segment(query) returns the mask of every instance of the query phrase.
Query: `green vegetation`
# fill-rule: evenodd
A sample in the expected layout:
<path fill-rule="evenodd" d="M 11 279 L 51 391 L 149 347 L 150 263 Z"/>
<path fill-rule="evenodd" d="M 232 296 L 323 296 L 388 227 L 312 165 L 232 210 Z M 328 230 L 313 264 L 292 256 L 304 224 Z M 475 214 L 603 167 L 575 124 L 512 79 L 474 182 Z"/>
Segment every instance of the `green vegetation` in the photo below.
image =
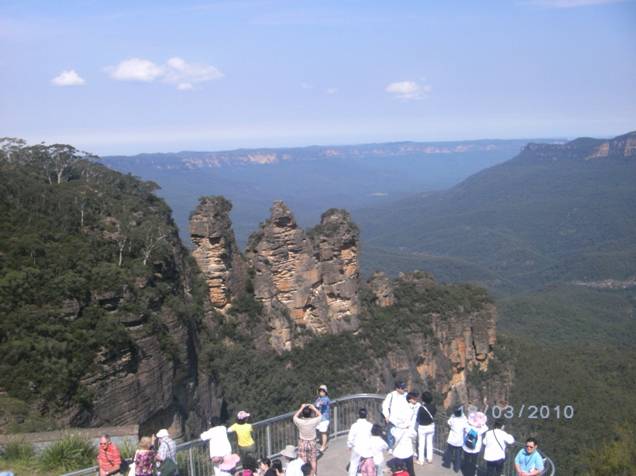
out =
<path fill-rule="evenodd" d="M 397 304 L 387 309 L 374 306 L 369 291 L 363 294 L 362 303 L 364 310 L 360 329 L 356 334 L 346 333 L 313 337 L 302 347 L 278 355 L 259 346 L 255 338 L 259 331 L 247 324 L 251 318 L 234 310 L 229 316 L 215 316 L 218 325 L 210 336 L 205 352 L 208 368 L 221 385 L 225 399 L 228 403 L 227 414 L 232 415 L 241 408 L 248 408 L 257 420 L 289 411 L 292 406 L 314 398 L 318 381 L 338 390 L 337 395 L 374 390 L 378 378 L 383 378 L 384 370 L 376 367 L 391 349 L 408 347 L 410 339 L 431 339 L 431 314 L 436 313 L 471 312 L 479 310 L 490 301 L 484 289 L 462 285 L 433 285 L 425 275 L 417 275 L 417 282 L 403 282 L 395 288 Z M 241 310 L 254 309 L 257 305 L 247 292 L 241 303 Z"/>
<path fill-rule="evenodd" d="M 0 425 L 5 431 L 48 430 L 47 417 L 72 407 L 90 414 L 93 397 L 89 389 L 80 384 L 82 377 L 95 370 L 97 356 L 107 362 L 125 354 L 131 355 L 130 366 L 135 366 L 137 347 L 126 328 L 128 322 L 142 323 L 146 333 L 156 335 L 164 351 L 176 356 L 174 344 L 159 316 L 171 311 L 185 319 L 196 319 L 197 312 L 182 295 L 178 285 L 180 261 L 177 233 L 166 204 L 154 195 L 157 185 L 109 170 L 70 146 L 60 145 L 26 147 L 21 141 L 4 139 L 0 144 L 0 301 L 0 386 L 13 400 L 0 400 L 0 413 L 14 413 L 0 421 Z"/>
<path fill-rule="evenodd" d="M 630 476 L 636 473 L 636 433 L 632 427 L 621 426 L 616 431 L 612 439 L 605 444 L 599 449 L 588 452 L 586 460 L 587 469 L 584 476 L 603 476 L 607 475 L 618 476 Z"/>
<path fill-rule="evenodd" d="M 39 463 L 43 470 L 50 470 L 61 469 L 68 472 L 78 468 L 88 467 L 94 464 L 97 454 L 97 450 L 92 444 L 77 437 L 69 435 L 45 448 L 39 458 Z"/>
<path fill-rule="evenodd" d="M 636 393 L 636 351 L 633 347 L 636 330 L 635 326 L 636 290 L 600 290 L 567 286 L 559 286 L 541 292 L 506 298 L 500 304 L 502 337 L 505 347 L 512 349 L 515 372 L 511 405 L 519 409 L 521 405 L 574 406 L 574 418 L 556 417 L 556 412 L 552 411 L 549 418 L 528 419 L 527 414 L 522 418 L 515 418 L 509 423 L 518 436 L 537 435 L 541 446 L 555 460 L 560 474 L 633 474 L 635 466 L 627 460 L 620 464 L 631 464 L 632 473 L 596 472 L 598 467 L 591 464 L 593 458 L 605 460 L 625 446 L 614 445 L 614 428 L 636 420 L 634 397 Z"/>

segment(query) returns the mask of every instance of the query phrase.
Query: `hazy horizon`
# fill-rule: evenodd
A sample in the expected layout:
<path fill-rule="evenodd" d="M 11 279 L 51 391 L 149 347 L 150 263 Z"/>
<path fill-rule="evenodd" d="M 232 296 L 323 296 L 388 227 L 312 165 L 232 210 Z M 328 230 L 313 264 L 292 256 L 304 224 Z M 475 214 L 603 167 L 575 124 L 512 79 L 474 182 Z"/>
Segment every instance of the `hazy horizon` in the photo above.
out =
<path fill-rule="evenodd" d="M 354 144 L 411 140 L 417 142 L 545 137 L 616 136 L 633 129 L 636 122 L 636 30 L 636 2 L 616 0 L 547 0 L 466 2 L 425 4 L 409 1 L 394 3 L 349 1 L 321 3 L 267 0 L 109 3 L 76 0 L 60 3 L 37 0 L 0 4 L 0 62 L 4 73 L 0 79 L 0 128 L 2 135 L 23 137 L 30 142 L 65 142 L 101 155 L 164 151 Z"/>

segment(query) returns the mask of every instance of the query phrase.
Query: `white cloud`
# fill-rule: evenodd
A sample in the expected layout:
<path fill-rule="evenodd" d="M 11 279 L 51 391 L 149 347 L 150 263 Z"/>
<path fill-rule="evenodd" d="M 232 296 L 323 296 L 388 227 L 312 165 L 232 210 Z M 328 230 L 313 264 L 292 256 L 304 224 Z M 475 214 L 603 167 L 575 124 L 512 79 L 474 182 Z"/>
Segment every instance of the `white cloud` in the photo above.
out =
<path fill-rule="evenodd" d="M 325 90 L 326 94 L 331 95 L 337 94 L 338 90 L 337 88 L 328 88 Z"/>
<path fill-rule="evenodd" d="M 51 83 L 57 86 L 80 86 L 85 84 L 85 80 L 81 77 L 79 75 L 75 70 L 71 69 L 72 70 L 65 70 L 51 80 Z"/>
<path fill-rule="evenodd" d="M 195 84 L 223 78 L 223 74 L 220 70 L 211 65 L 195 63 L 189 63 L 178 57 L 174 57 L 169 59 L 164 65 L 158 65 L 149 60 L 137 58 L 130 58 L 122 61 L 116 66 L 107 67 L 106 70 L 114 80 L 129 81 L 151 82 L 158 80 L 174 85 L 180 90 L 189 90 L 193 89 Z"/>
<path fill-rule="evenodd" d="M 307 82 L 301 82 L 300 85 L 301 88 L 304 89 L 313 89 L 313 85 Z"/>
<path fill-rule="evenodd" d="M 431 92 L 432 88 L 430 85 L 424 84 L 419 84 L 414 81 L 405 80 L 405 81 L 392 82 L 385 87 L 385 91 L 390 94 L 392 94 L 397 98 L 403 100 L 417 100 L 422 99 Z"/>
<path fill-rule="evenodd" d="M 602 5 L 616 3 L 621 3 L 627 0 L 529 0 L 524 3 L 542 7 L 555 8 L 572 8 L 586 6 L 598 5 Z"/>
<path fill-rule="evenodd" d="M 105 68 L 110 74 L 111 78 L 122 81 L 130 81 L 151 82 L 160 77 L 163 73 L 162 68 L 154 63 L 148 60 L 137 58 L 130 58 L 120 62 L 117 66 Z"/>

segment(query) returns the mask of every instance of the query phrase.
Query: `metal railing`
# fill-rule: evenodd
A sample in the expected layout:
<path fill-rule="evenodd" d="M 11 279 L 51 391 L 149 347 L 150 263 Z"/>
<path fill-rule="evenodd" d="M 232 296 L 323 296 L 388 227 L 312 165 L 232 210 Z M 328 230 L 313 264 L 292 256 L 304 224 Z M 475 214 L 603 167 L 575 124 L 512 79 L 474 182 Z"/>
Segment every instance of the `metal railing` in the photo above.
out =
<path fill-rule="evenodd" d="M 381 405 L 385 395 L 371 394 L 357 394 L 331 400 L 330 439 L 345 435 L 351 426 L 358 418 L 358 409 L 362 407 L 367 409 L 369 420 L 375 423 L 383 423 L 381 413 Z M 297 429 L 292 420 L 293 412 L 284 414 L 260 421 L 253 424 L 254 438 L 256 445 L 256 454 L 275 458 L 289 444 L 296 444 L 298 437 Z M 177 460 L 180 476 L 208 476 L 214 473 L 208 454 L 208 442 L 197 439 L 177 445 Z M 443 454 L 448 434 L 447 415 L 443 411 L 436 414 L 436 429 L 434 439 L 434 452 L 439 455 Z M 509 447 L 507 451 L 504 472 L 504 476 L 515 475 L 513 460 L 517 450 Z M 62 475 L 63 476 L 94 476 L 99 468 L 95 466 Z M 545 458 L 546 468 L 543 474 L 547 476 L 555 476 L 555 468 L 550 458 Z M 478 475 L 485 471 L 485 464 L 481 458 L 478 468 Z"/>

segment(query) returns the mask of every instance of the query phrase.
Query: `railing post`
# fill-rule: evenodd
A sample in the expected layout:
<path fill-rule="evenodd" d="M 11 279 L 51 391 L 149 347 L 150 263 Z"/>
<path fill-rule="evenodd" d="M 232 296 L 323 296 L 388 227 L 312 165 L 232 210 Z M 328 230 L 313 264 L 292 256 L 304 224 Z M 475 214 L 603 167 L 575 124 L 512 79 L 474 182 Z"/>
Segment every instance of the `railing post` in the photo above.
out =
<path fill-rule="evenodd" d="M 339 423 L 338 418 L 339 413 L 338 411 L 339 407 L 340 406 L 336 405 L 334 407 L 334 436 L 338 436 L 339 427 Z"/>
<path fill-rule="evenodd" d="M 192 446 L 191 445 L 188 451 L 189 453 L 189 476 L 195 476 L 194 467 L 194 462 L 192 450 Z"/>
<path fill-rule="evenodd" d="M 266 428 L 266 435 L 267 455 L 269 457 L 271 457 L 273 453 L 272 451 L 271 430 L 271 425 L 267 423 Z"/>

